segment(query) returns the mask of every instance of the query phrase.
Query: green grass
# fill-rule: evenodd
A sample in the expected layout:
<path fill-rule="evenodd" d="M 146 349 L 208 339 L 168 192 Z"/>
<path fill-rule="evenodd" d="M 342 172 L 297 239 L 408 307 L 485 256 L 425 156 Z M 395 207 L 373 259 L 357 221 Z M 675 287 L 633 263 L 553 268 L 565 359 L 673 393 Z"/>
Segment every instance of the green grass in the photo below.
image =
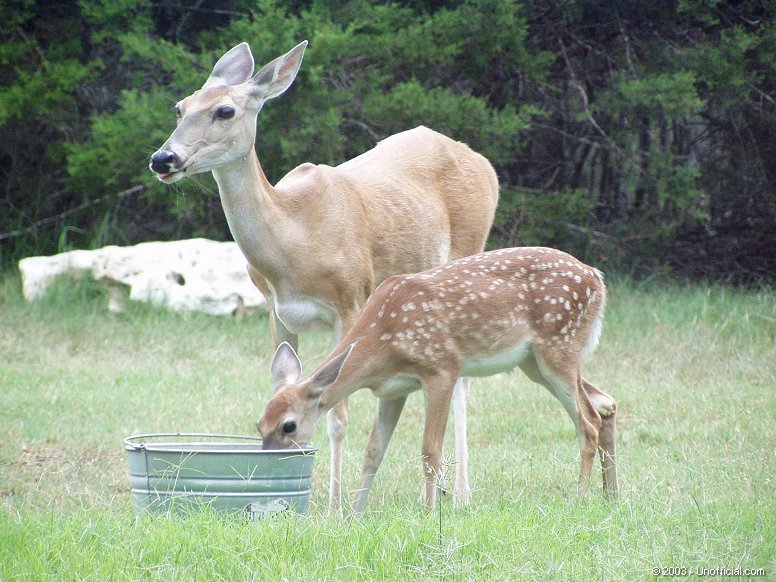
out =
<path fill-rule="evenodd" d="M 323 422 L 315 439 L 319 448 L 309 514 L 249 523 L 204 512 L 190 516 L 135 519 L 121 439 L 133 433 L 177 431 L 250 433 L 271 391 L 268 370 L 272 349 L 266 317 L 236 319 L 170 313 L 135 304 L 121 317 L 107 313 L 102 292 L 92 284 L 61 283 L 45 300 L 29 305 L 22 300 L 17 277 L 5 276 L 0 289 L 0 580 L 137 580 L 294 580 L 427 580 L 649 580 L 653 566 L 765 568 L 769 580 L 776 576 L 776 292 L 745 292 L 719 287 L 613 283 L 601 345 L 586 366 L 586 376 L 619 400 L 618 443 L 621 501 L 611 504 L 600 494 L 600 476 L 596 470 L 594 492 L 586 499 L 576 498 L 577 446 L 572 424 L 554 398 L 516 373 L 474 380 L 469 408 L 471 481 L 476 490 L 470 508 L 454 509 L 447 495 L 434 515 L 422 515 L 419 450 L 422 425 L 422 396 L 411 396 L 372 492 L 364 519 L 346 522 L 327 516 L 328 446 Z M 351 420 L 345 462 L 345 485 L 353 493 L 376 401 L 364 391 L 351 398 Z M 332 337 L 322 334 L 303 337 L 300 353 L 308 371 L 329 351 Z"/>

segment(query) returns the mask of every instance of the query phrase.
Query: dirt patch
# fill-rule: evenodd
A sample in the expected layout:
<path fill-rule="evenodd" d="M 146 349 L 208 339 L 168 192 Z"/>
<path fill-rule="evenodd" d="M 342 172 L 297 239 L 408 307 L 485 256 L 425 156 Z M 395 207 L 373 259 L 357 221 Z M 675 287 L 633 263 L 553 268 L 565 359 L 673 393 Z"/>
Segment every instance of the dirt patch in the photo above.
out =
<path fill-rule="evenodd" d="M 61 464 L 66 463 L 70 455 L 64 451 L 52 447 L 36 448 L 32 448 L 27 445 L 23 445 L 21 452 L 21 456 L 15 464 L 25 467 L 32 467 L 41 468 L 54 463 Z"/>
<path fill-rule="evenodd" d="M 46 444 L 40 445 L 24 444 L 15 457 L 6 456 L 0 468 L 0 496 L 6 504 L 25 506 L 65 506 L 76 504 L 81 507 L 102 503 L 128 491 L 128 480 L 126 474 L 125 460 L 119 452 L 95 448 L 86 448 L 76 452 Z"/>

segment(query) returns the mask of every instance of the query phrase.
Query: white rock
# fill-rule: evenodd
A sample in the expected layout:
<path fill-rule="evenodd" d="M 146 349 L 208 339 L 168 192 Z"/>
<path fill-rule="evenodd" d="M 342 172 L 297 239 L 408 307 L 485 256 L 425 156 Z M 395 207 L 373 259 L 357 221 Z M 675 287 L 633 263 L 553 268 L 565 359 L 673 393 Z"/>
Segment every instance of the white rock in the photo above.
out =
<path fill-rule="evenodd" d="M 123 311 L 124 288 L 129 288 L 129 299 L 148 302 L 180 311 L 202 311 L 217 315 L 241 313 L 247 310 L 266 309 L 266 301 L 248 278 L 245 259 L 235 242 L 218 242 L 205 239 L 191 239 L 179 241 L 143 243 L 129 247 L 110 246 L 91 251 L 78 250 L 47 257 L 29 257 L 19 261 L 24 297 L 30 301 L 40 298 L 55 278 L 62 275 L 81 276 L 89 274 L 96 280 L 104 282 L 110 290 L 109 310 Z"/>

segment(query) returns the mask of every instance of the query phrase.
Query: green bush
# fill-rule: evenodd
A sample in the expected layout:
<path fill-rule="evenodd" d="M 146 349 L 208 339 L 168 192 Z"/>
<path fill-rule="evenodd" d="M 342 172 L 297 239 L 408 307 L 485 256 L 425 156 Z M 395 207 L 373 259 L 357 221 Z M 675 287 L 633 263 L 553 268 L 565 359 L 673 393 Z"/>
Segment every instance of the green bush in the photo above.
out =
<path fill-rule="evenodd" d="M 174 129 L 173 103 L 201 86 L 216 59 L 237 42 L 248 41 L 259 66 L 306 38 L 310 43 L 301 72 L 289 93 L 267 105 L 260 115 L 257 148 L 264 170 L 273 182 L 304 161 L 336 165 L 359 154 L 389 135 L 422 124 L 469 144 L 493 161 L 502 185 L 502 198 L 490 245 L 547 244 L 630 271 L 657 268 L 692 277 L 708 277 L 745 282 L 773 279 L 776 268 L 771 236 L 776 224 L 774 149 L 776 106 L 767 82 L 776 76 L 776 15 L 771 4 L 685 1 L 661 8 L 637 2 L 548 4 L 534 0 L 473 0 L 385 3 L 368 0 L 291 2 L 234 0 L 223 5 L 123 0 L 53 4 L 32 0 L 7 6 L 0 27 L 0 175 L 5 196 L 0 219 L 0 262 L 6 265 L 26 254 L 55 252 L 63 231 L 73 247 L 201 235 L 221 239 L 229 236 L 213 180 L 205 175 L 164 188 L 147 169 L 148 157 Z"/>

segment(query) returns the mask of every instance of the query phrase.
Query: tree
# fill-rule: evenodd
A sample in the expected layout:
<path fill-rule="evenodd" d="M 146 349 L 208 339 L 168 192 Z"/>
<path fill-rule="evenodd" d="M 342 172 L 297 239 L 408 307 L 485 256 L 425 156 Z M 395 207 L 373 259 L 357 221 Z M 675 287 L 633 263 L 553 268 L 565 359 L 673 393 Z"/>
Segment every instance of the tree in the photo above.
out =
<path fill-rule="evenodd" d="M 207 176 L 181 182 L 172 190 L 157 183 L 147 168 L 148 157 L 173 129 L 172 104 L 199 87 L 219 55 L 242 40 L 250 43 L 259 65 L 307 38 L 310 42 L 303 68 L 289 94 L 269 104 L 260 116 L 257 152 L 272 181 L 303 161 L 336 164 L 357 155 L 391 134 L 422 123 L 469 144 L 495 163 L 502 185 L 502 197 L 491 245 L 540 244 L 556 246 L 600 265 L 640 273 L 659 269 L 694 277 L 715 277 L 738 281 L 773 280 L 776 272 L 772 233 L 776 225 L 775 102 L 776 8 L 769 2 L 634 1 L 565 3 L 530 0 L 471 0 L 385 3 L 368 0 L 241 1 L 155 2 L 108 0 L 67 4 L 29 0 L 11 5 L 0 27 L 0 177 L 6 195 L 0 225 L 4 263 L 30 253 L 49 253 L 70 244 L 79 246 L 203 235 L 219 239 L 229 237 L 213 181 Z"/>

